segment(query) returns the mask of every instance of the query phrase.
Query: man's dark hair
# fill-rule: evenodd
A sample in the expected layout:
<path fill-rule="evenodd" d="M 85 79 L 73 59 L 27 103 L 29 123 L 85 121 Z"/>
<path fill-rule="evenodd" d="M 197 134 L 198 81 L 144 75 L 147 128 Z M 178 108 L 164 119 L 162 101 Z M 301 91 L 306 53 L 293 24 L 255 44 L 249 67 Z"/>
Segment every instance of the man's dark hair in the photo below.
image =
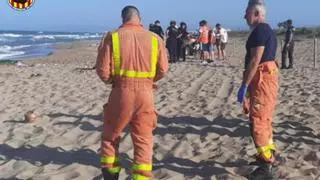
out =
<path fill-rule="evenodd" d="M 220 28 L 221 26 L 220 22 L 219 24 L 218 22 L 216 25 L 216 28 Z"/>
<path fill-rule="evenodd" d="M 207 21 L 205 20 L 203 20 L 198 23 L 200 24 L 198 25 L 203 26 L 207 24 Z"/>
<path fill-rule="evenodd" d="M 170 20 L 170 25 L 176 25 L 176 21 L 172 20 L 171 22 Z"/>
<path fill-rule="evenodd" d="M 160 25 L 160 21 L 158 19 L 157 21 L 156 19 L 155 24 L 159 23 Z"/>
<path fill-rule="evenodd" d="M 138 9 L 134 6 L 130 6 L 132 5 L 128 6 L 125 6 L 127 7 L 123 8 L 121 15 L 124 22 L 130 21 L 134 15 L 138 16 L 140 19 L 140 13 Z"/>
<path fill-rule="evenodd" d="M 288 19 L 287 22 L 287 24 L 292 24 L 293 23 L 291 19 Z"/>

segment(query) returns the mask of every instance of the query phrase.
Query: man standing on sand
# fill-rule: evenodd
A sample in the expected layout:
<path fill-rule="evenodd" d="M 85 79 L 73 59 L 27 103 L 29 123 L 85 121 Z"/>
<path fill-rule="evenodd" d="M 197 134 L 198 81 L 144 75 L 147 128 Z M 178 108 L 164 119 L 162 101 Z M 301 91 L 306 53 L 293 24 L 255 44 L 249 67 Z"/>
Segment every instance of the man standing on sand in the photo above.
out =
<path fill-rule="evenodd" d="M 201 53 L 201 57 L 200 59 L 204 61 L 202 62 L 207 62 L 208 59 L 209 61 L 209 31 L 208 24 L 206 20 L 203 20 L 199 22 L 199 27 L 200 25 L 199 32 L 199 38 Z"/>
<path fill-rule="evenodd" d="M 276 106 L 279 87 L 279 69 L 275 59 L 276 58 L 277 42 L 276 36 L 272 29 L 266 22 L 266 10 L 263 0 L 250 0 L 246 11 L 245 18 L 252 31 L 247 41 L 246 48 L 247 52 L 245 60 L 245 68 L 243 81 L 238 93 L 238 102 L 244 103 L 244 110 L 247 115 L 249 113 L 251 135 L 257 150 L 256 158 L 256 162 L 251 163 L 260 166 L 248 176 L 248 179 L 253 180 L 261 179 L 265 180 L 274 179 L 274 170 L 273 166 L 275 161 L 275 154 L 276 148 L 273 139 L 272 117 Z M 248 99 L 245 99 L 248 92 Z"/>
<path fill-rule="evenodd" d="M 121 169 L 118 150 L 121 132 L 130 123 L 131 129 L 131 135 L 134 146 L 134 160 L 132 168 L 133 180 L 149 180 L 152 176 L 153 130 L 156 126 L 157 120 L 153 97 L 153 84 L 163 78 L 168 69 L 168 60 L 163 40 L 157 35 L 143 28 L 141 24 L 141 20 L 139 10 L 133 6 L 127 6 L 122 11 L 122 17 L 123 23 L 117 31 L 110 32 L 104 37 L 98 49 L 97 66 L 97 73 L 102 81 L 108 84 L 112 84 L 112 90 L 108 102 L 104 107 L 104 127 L 101 148 L 101 164 L 103 176 L 105 180 L 117 180 Z"/>
<path fill-rule="evenodd" d="M 288 20 L 287 21 L 287 29 L 285 39 L 285 44 L 282 51 L 282 60 L 281 69 L 292 69 L 293 67 L 293 59 L 294 45 L 294 35 L 295 29 L 293 25 L 292 24 L 292 20 L 290 19 Z M 287 56 L 289 57 L 289 65 L 288 67 L 286 66 Z"/>
<path fill-rule="evenodd" d="M 215 32 L 216 36 L 216 45 L 218 53 L 218 58 L 219 60 L 222 55 L 222 59 L 225 60 L 226 58 L 226 46 L 228 42 L 228 33 L 226 29 L 222 28 L 221 24 L 217 23 L 219 24 L 216 24 L 216 28 Z"/>

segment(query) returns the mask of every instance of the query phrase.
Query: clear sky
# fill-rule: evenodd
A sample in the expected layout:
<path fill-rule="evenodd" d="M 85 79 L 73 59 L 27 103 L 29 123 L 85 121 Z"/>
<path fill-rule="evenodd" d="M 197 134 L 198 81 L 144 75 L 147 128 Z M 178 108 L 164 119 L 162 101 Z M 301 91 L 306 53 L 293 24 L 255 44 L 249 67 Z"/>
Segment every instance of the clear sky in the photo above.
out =
<path fill-rule="evenodd" d="M 145 26 L 157 19 L 161 21 L 162 26 L 166 27 L 170 20 L 185 21 L 191 29 L 196 28 L 199 21 L 205 19 L 211 24 L 221 23 L 224 27 L 236 30 L 240 28 L 243 29 L 247 27 L 243 17 L 248 0 L 152 0 L 58 0 L 35 0 L 34 6 L 27 11 L 23 12 L 16 11 L 10 8 L 8 4 L 8 0 L 0 0 L 0 29 L 5 30 L 38 30 L 49 31 L 88 31 L 99 32 L 112 29 L 119 26 L 121 22 L 120 13 L 123 7 L 127 5 L 134 5 L 140 9 Z M 268 10 L 268 21 L 274 28 L 278 22 L 291 18 L 293 19 L 296 26 L 313 26 L 320 25 L 320 0 L 265 0 Z"/>

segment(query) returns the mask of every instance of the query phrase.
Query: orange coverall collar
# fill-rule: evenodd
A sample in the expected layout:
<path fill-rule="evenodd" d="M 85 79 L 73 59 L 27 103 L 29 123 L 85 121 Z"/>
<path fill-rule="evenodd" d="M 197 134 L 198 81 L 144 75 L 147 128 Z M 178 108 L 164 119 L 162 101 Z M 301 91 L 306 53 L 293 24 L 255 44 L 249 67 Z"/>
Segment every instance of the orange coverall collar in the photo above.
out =
<path fill-rule="evenodd" d="M 121 28 L 125 28 L 127 27 L 130 28 L 143 28 L 143 25 L 137 22 L 127 22 L 123 24 L 119 27 Z"/>

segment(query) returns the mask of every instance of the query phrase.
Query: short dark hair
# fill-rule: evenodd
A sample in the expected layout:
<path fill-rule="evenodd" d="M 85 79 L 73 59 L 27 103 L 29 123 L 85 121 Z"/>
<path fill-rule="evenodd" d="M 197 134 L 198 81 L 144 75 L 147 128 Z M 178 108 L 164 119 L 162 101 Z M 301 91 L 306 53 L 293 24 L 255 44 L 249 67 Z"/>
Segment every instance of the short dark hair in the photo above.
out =
<path fill-rule="evenodd" d="M 176 21 L 172 20 L 171 22 L 170 20 L 170 25 L 176 25 Z"/>
<path fill-rule="evenodd" d="M 288 24 L 292 24 L 292 22 L 293 24 L 292 19 L 288 19 L 287 22 Z"/>
<path fill-rule="evenodd" d="M 130 21 L 133 15 L 136 15 L 140 17 L 140 13 L 138 9 L 139 8 L 137 8 L 134 6 L 128 5 L 130 6 L 126 6 L 125 9 L 124 7 L 121 13 L 121 16 L 124 22 L 129 21 Z"/>
<path fill-rule="evenodd" d="M 155 24 L 160 23 L 160 22 L 161 21 L 157 20 L 156 19 Z"/>
<path fill-rule="evenodd" d="M 221 27 L 221 25 L 222 24 L 218 23 L 216 24 L 216 28 Z"/>
<path fill-rule="evenodd" d="M 205 20 L 203 20 L 198 23 L 200 24 L 198 25 L 203 26 L 207 24 L 207 21 Z"/>

